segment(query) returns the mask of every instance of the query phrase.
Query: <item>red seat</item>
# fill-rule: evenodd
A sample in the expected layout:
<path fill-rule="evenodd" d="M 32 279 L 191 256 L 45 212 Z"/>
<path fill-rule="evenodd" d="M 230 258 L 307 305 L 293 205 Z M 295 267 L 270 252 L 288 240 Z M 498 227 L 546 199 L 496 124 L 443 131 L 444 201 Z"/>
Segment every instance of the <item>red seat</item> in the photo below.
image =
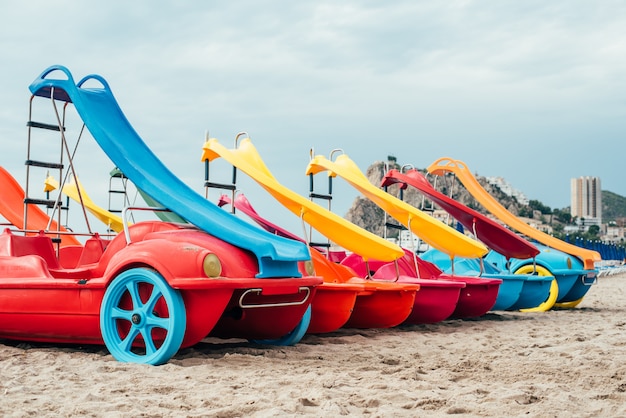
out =
<path fill-rule="evenodd" d="M 90 238 L 86 241 L 79 259 L 77 266 L 83 266 L 89 264 L 97 263 L 100 259 L 110 241 L 111 240 L 104 240 L 97 235 Z"/>
<path fill-rule="evenodd" d="M 14 235 L 7 227 L 0 236 L 0 255 L 14 256 L 16 257 L 28 255 L 36 255 L 42 257 L 46 262 L 51 270 L 60 268 L 58 259 L 50 237 L 46 236 L 41 230 L 38 235 L 30 236 Z"/>

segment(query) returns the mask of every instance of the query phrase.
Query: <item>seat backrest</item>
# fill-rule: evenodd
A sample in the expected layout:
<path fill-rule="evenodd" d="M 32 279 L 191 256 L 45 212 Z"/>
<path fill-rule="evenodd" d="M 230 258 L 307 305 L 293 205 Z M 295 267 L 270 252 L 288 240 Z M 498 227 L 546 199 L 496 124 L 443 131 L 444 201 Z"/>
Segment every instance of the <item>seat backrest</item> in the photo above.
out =
<path fill-rule="evenodd" d="M 17 257 L 27 255 L 36 255 L 42 257 L 48 265 L 48 269 L 59 269 L 59 262 L 50 237 L 46 236 L 43 232 L 33 236 L 14 235 L 6 228 L 0 236 L 0 255 L 5 255 Z"/>
<path fill-rule="evenodd" d="M 89 264 L 97 263 L 102 256 L 110 240 L 104 240 L 98 236 L 96 236 L 88 239 L 85 243 L 78 262 L 76 266 L 83 266 Z"/>
<path fill-rule="evenodd" d="M 59 262 L 62 268 L 69 269 L 75 268 L 77 265 L 83 250 L 83 245 L 67 245 L 60 247 L 59 252 Z"/>

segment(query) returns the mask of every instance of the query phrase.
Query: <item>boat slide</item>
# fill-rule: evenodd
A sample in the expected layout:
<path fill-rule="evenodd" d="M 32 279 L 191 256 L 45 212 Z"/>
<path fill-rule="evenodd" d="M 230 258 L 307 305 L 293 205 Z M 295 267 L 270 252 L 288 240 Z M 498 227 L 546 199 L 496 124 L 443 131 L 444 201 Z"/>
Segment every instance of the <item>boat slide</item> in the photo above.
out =
<path fill-rule="evenodd" d="M 255 254 L 259 265 L 259 277 L 286 277 L 299 275 L 297 262 L 310 259 L 307 246 L 301 243 L 275 236 L 255 227 L 213 205 L 179 179 L 165 166 L 147 146 L 126 118 L 113 95 L 107 82 L 100 75 L 88 75 L 75 84 L 72 76 L 68 69 L 62 66 L 52 66 L 43 72 L 29 87 L 33 95 L 45 97 L 73 103 L 76 110 L 95 140 L 112 161 L 135 185 L 164 206 L 199 228 L 231 244 L 248 250 Z M 51 78 L 61 73 L 61 78 Z M 86 87 L 95 84 L 99 87 Z"/>
<path fill-rule="evenodd" d="M 204 143 L 202 161 L 208 160 L 209 162 L 221 157 L 234 166 L 244 172 L 258 183 L 286 208 L 336 244 L 367 259 L 376 259 L 386 261 L 394 261 L 404 256 L 404 251 L 399 246 L 361 228 L 282 185 L 271 173 L 263 161 L 249 138 L 245 138 L 238 142 L 237 149 L 228 149 L 219 143 L 217 139 L 211 138 Z"/>
<path fill-rule="evenodd" d="M 342 177 L 363 194 L 375 203 L 391 216 L 400 222 L 412 232 L 433 247 L 447 254 L 452 258 L 458 257 L 475 258 L 480 258 L 488 252 L 487 247 L 481 243 L 462 234 L 454 229 L 435 219 L 403 201 L 394 197 L 372 184 L 351 159 L 345 154 L 339 154 L 334 162 L 320 155 L 313 156 L 307 168 L 306 174 L 316 174 L 328 170 L 329 175 Z"/>
<path fill-rule="evenodd" d="M 536 257 L 540 252 L 538 248 L 530 242 L 522 238 L 510 230 L 482 214 L 439 192 L 430 184 L 423 174 L 414 168 L 403 172 L 396 169 L 389 170 L 383 178 L 381 185 L 385 187 L 395 184 L 399 184 L 401 188 L 405 188 L 409 185 L 415 188 L 425 195 L 451 215 L 476 237 L 488 247 L 509 258 L 527 259 Z"/>
<path fill-rule="evenodd" d="M 437 160 L 426 169 L 430 174 L 437 175 L 442 175 L 448 173 L 454 173 L 476 200 L 500 220 L 517 231 L 548 246 L 563 252 L 577 257 L 583 261 L 585 269 L 592 270 L 596 269 L 594 263 L 601 260 L 600 253 L 572 245 L 538 230 L 527 224 L 511 213 L 498 202 L 482 187 L 464 162 L 446 157 Z"/>

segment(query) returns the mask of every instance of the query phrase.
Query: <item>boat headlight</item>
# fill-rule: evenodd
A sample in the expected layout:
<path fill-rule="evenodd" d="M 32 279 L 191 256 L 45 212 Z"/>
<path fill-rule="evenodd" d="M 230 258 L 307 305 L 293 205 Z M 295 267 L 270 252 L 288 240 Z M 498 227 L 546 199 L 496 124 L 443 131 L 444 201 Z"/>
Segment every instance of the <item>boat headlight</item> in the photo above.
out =
<path fill-rule="evenodd" d="M 569 269 L 572 269 L 572 261 L 570 257 L 568 257 L 566 261 L 567 265 L 568 270 Z"/>
<path fill-rule="evenodd" d="M 221 263 L 217 255 L 213 253 L 208 253 L 205 257 L 203 261 L 203 270 L 207 277 L 213 278 L 221 276 L 222 268 Z"/>
<path fill-rule="evenodd" d="M 315 270 L 314 265 L 312 260 L 308 260 L 304 262 L 305 268 L 307 275 L 311 276 L 315 275 Z"/>

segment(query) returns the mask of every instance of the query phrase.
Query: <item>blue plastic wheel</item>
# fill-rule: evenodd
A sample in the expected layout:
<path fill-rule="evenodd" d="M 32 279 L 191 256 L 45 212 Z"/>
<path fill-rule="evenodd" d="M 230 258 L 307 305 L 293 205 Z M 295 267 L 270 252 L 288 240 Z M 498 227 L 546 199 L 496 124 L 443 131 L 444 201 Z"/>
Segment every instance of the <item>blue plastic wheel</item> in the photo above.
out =
<path fill-rule="evenodd" d="M 170 287 L 164 278 L 156 271 L 144 268 L 134 268 L 124 272 L 114 279 L 105 292 L 100 311 L 100 326 L 104 343 L 114 358 L 119 361 L 156 365 L 164 364 L 177 352 L 182 343 L 186 327 L 186 312 L 181 293 Z"/>
<path fill-rule="evenodd" d="M 311 321 L 311 305 L 309 305 L 303 316 L 301 320 L 295 328 L 289 333 L 282 337 L 276 339 L 254 340 L 250 341 L 257 344 L 269 345 L 282 346 L 291 346 L 297 344 L 305 335 Z"/>

